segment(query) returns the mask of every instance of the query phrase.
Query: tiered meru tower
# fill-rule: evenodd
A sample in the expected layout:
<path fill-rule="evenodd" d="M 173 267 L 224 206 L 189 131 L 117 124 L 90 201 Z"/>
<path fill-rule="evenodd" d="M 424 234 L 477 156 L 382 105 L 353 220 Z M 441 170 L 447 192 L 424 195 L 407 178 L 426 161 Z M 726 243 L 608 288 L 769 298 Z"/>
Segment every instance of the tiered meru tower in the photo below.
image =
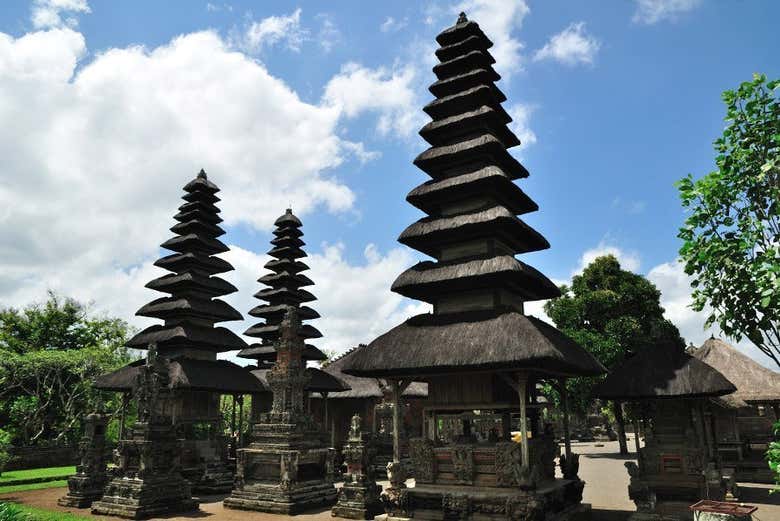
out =
<path fill-rule="evenodd" d="M 172 396 L 170 416 L 176 429 L 176 436 L 183 440 L 181 459 L 182 472 L 195 491 L 209 493 L 226 492 L 232 489 L 233 473 L 227 461 L 227 451 L 219 403 L 221 394 L 239 395 L 261 393 L 263 389 L 248 370 L 228 361 L 216 359 L 217 353 L 246 348 L 248 344 L 227 328 L 214 326 L 218 322 L 242 320 L 241 314 L 219 297 L 238 291 L 234 286 L 216 275 L 233 270 L 230 264 L 216 255 L 229 250 L 218 238 L 225 233 L 218 224 L 222 221 L 217 206 L 219 189 L 202 170 L 184 188 L 184 201 L 174 218 L 177 222 L 171 229 L 176 235 L 160 246 L 174 252 L 156 261 L 154 265 L 172 272 L 149 282 L 146 287 L 169 295 L 152 301 L 138 310 L 137 315 L 165 320 L 163 325 L 151 325 L 133 337 L 126 345 L 138 349 L 147 349 L 150 344 L 155 344 L 159 357 L 170 362 Z M 130 393 L 140 368 L 137 362 L 97 379 L 96 387 Z"/>
<path fill-rule="evenodd" d="M 537 205 L 512 181 L 529 176 L 525 168 L 506 151 L 520 142 L 507 126 L 512 120 L 500 105 L 506 98 L 494 83 L 501 78 L 492 67 L 491 43 L 479 27 L 462 13 L 455 24 L 437 36 L 439 64 L 433 68 L 438 80 L 429 87 L 436 99 L 423 108 L 432 119 L 419 133 L 431 146 L 413 162 L 432 179 L 412 190 L 406 199 L 428 215 L 405 229 L 398 241 L 436 259 L 421 262 L 399 275 L 392 287 L 394 292 L 433 304 L 434 313 L 415 316 L 374 340 L 351 359 L 344 373 L 387 378 L 391 382 L 395 402 L 410 380 L 426 380 L 429 384 L 425 437 L 409 441 L 415 488 L 404 488 L 398 448 L 390 467 L 392 488 L 383 497 L 391 517 L 483 519 L 566 519 L 578 512 L 583 484 L 576 476 L 576 463 L 564 467 L 564 479 L 555 478 L 554 463 L 557 447 L 551 425 L 542 425 L 536 394 L 537 384 L 542 379 L 560 384 L 566 377 L 601 374 L 605 369 L 580 346 L 548 324 L 524 314 L 524 302 L 559 297 L 559 289 L 546 277 L 514 256 L 548 248 L 548 241 L 516 216 L 537 210 Z M 523 443 L 511 441 L 513 431 L 522 433 Z"/>
<path fill-rule="evenodd" d="M 273 259 L 264 266 L 273 272 L 258 280 L 268 286 L 254 296 L 268 303 L 252 308 L 250 314 L 265 320 L 247 329 L 246 334 L 261 339 L 263 343 L 251 345 L 239 355 L 267 362 L 264 376 L 273 393 L 273 403 L 270 411 L 259 414 L 253 427 L 250 446 L 238 450 L 235 488 L 224 502 L 225 507 L 287 514 L 294 514 L 310 508 L 335 503 L 337 494 L 333 482 L 333 468 L 334 450 L 328 447 L 326 434 L 317 426 L 304 406 L 304 397 L 310 378 L 305 361 L 320 351 L 305 344 L 305 340 L 323 336 L 313 326 L 302 324 L 301 320 L 320 317 L 315 310 L 301 304 L 315 300 L 311 293 L 301 288 L 314 284 L 302 272 L 309 268 L 298 259 L 306 256 L 302 249 L 301 221 L 288 209 L 275 223 L 273 247 L 269 253 Z"/>

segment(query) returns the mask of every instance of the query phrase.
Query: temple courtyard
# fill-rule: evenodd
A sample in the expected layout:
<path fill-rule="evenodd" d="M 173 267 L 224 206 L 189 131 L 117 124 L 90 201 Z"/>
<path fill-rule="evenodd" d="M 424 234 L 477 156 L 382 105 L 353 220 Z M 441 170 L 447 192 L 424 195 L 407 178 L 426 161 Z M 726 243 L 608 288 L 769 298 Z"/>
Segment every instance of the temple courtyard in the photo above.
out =
<path fill-rule="evenodd" d="M 634 511 L 634 504 L 628 499 L 627 490 L 629 476 L 624 466 L 625 461 L 636 461 L 632 456 L 623 458 L 619 454 L 617 442 L 572 443 L 573 451 L 580 454 L 580 476 L 586 483 L 583 502 L 591 504 L 593 509 L 592 521 L 623 521 Z M 165 517 L 171 520 L 179 520 L 203 518 L 211 521 L 270 520 L 289 517 L 266 513 L 224 509 L 222 503 L 225 495 L 215 496 L 201 496 L 200 510 L 191 514 Z M 0 501 L 8 500 L 51 511 L 67 512 L 97 519 L 116 519 L 102 516 L 91 516 L 88 509 L 82 510 L 57 506 L 57 501 L 63 494 L 64 488 L 51 488 L 39 490 L 0 494 Z M 753 517 L 757 521 L 780 521 L 780 494 L 769 495 L 770 485 L 741 483 L 742 502 L 759 507 Z M 333 519 L 329 508 L 309 512 L 295 516 L 299 520 L 308 521 Z M 629 444 L 633 447 L 633 438 L 629 435 Z M 389 485 L 387 481 L 380 483 L 385 487 Z M 413 486 L 413 480 L 409 480 L 409 486 Z"/>

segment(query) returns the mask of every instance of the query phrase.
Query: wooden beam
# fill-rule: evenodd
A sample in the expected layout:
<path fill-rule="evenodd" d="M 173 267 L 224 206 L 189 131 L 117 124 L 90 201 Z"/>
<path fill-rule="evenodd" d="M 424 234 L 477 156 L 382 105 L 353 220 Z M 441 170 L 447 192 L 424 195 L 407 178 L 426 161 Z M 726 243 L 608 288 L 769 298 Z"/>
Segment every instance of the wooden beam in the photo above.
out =
<path fill-rule="evenodd" d="M 401 458 L 401 453 L 400 432 L 402 419 L 401 412 L 401 395 L 404 389 L 408 387 L 408 383 L 404 387 L 402 381 L 392 380 L 391 383 L 391 388 L 393 404 L 393 461 L 400 464 Z"/>
<path fill-rule="evenodd" d="M 561 400 L 561 404 L 563 419 L 562 417 L 566 461 L 571 462 L 571 447 L 568 404 L 568 395 L 564 379 L 559 382 L 559 391 Z"/>
<path fill-rule="evenodd" d="M 521 455 L 522 453 L 522 466 L 525 471 L 528 471 L 530 467 L 530 459 L 528 439 L 527 412 L 527 388 L 528 376 L 524 373 L 518 373 L 517 378 L 517 385 L 520 403 L 520 424 L 522 436 Z"/>

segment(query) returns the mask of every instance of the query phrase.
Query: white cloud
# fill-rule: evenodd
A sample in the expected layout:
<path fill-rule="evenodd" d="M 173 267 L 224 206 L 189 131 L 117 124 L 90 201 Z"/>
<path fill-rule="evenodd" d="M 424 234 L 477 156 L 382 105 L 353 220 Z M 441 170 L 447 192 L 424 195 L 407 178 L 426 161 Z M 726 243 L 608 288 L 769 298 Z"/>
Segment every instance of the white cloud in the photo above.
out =
<path fill-rule="evenodd" d="M 206 7 L 207 11 L 212 12 L 218 12 L 223 11 L 232 12 L 233 10 L 232 5 L 225 3 L 221 4 L 217 4 L 209 2 L 207 2 Z"/>
<path fill-rule="evenodd" d="M 32 7 L 31 20 L 36 29 L 67 27 L 74 27 L 78 25 L 78 20 L 73 16 L 69 16 L 63 19 L 63 14 L 68 13 L 90 13 L 90 8 L 86 0 L 35 0 Z"/>
<path fill-rule="evenodd" d="M 586 64 L 593 64 L 596 54 L 600 48 L 600 44 L 597 39 L 587 33 L 584 21 L 571 24 L 562 31 L 552 36 L 546 44 L 534 54 L 534 61 L 551 59 L 567 65 Z"/>
<path fill-rule="evenodd" d="M 356 63 L 349 63 L 344 65 L 339 73 L 330 80 L 326 86 L 323 101 L 326 105 L 336 108 L 349 118 L 355 117 L 366 112 L 374 112 L 378 114 L 377 130 L 383 135 L 394 133 L 401 136 L 409 136 L 422 126 L 422 119 L 414 89 L 415 69 L 409 65 L 392 69 L 382 67 L 375 69 L 366 68 Z"/>
<path fill-rule="evenodd" d="M 513 120 L 509 127 L 517 136 L 521 140 L 520 150 L 524 149 L 537 142 L 537 137 L 529 125 L 530 121 L 530 117 L 535 108 L 530 105 L 517 103 L 507 107 L 507 112 Z"/>
<path fill-rule="evenodd" d="M 250 52 L 257 52 L 265 48 L 281 43 L 294 52 L 300 52 L 302 45 L 309 37 L 309 32 L 301 26 L 300 19 L 302 11 L 299 7 L 292 13 L 288 15 L 267 17 L 251 23 L 235 44 L 240 48 Z"/>
<path fill-rule="evenodd" d="M 325 53 L 329 53 L 341 40 L 341 33 L 330 15 L 324 14 L 319 14 L 316 18 L 320 20 L 321 23 L 317 38 L 318 43 Z"/>
<path fill-rule="evenodd" d="M 107 305 L 121 316 L 130 316 L 142 302 L 136 296 L 150 276 L 150 262 L 159 256 L 157 245 L 166 239 L 184 185 L 202 166 L 222 189 L 220 206 L 227 226 L 243 223 L 254 229 L 267 229 L 289 201 L 303 217 L 322 207 L 332 212 L 350 212 L 355 198 L 350 188 L 327 173 L 352 156 L 363 162 L 377 157 L 361 144 L 345 141 L 336 134 L 344 113 L 336 107 L 305 103 L 285 83 L 269 74 L 262 64 L 233 49 L 214 32 L 189 33 L 153 50 L 137 47 L 109 49 L 82 64 L 87 48 L 82 34 L 67 28 L 30 33 L 18 38 L 0 33 L 0 120 L 14 123 L 0 126 L 0 155 L 3 159 L 0 188 L 0 301 L 5 305 L 19 305 L 45 297 L 46 288 L 58 289 L 69 295 Z"/>
<path fill-rule="evenodd" d="M 650 25 L 666 20 L 675 21 L 683 14 L 692 11 L 701 4 L 701 0 L 636 0 L 637 8 L 631 20 L 635 23 L 640 23 Z"/>
<path fill-rule="evenodd" d="M 398 20 L 391 16 L 388 16 L 383 22 L 380 26 L 381 32 L 387 33 L 391 32 L 395 32 L 399 31 L 404 28 L 408 25 L 408 20 L 409 19 L 405 18 Z"/>
<path fill-rule="evenodd" d="M 361 142 L 342 141 L 342 149 L 352 154 L 362 165 L 380 158 L 382 152 L 366 150 L 365 145 Z"/>
<path fill-rule="evenodd" d="M 647 206 L 646 200 L 627 200 L 619 196 L 613 199 L 612 203 L 612 207 L 633 215 L 640 214 L 644 212 Z"/>
<path fill-rule="evenodd" d="M 572 275 L 579 274 L 591 263 L 597 258 L 606 255 L 612 255 L 616 257 L 623 269 L 634 272 L 638 272 L 641 264 L 639 256 L 636 252 L 627 252 L 617 246 L 609 245 L 602 241 L 594 248 L 586 250 L 581 256 L 578 268 L 572 272 Z"/>
<path fill-rule="evenodd" d="M 459 12 L 465 12 L 468 18 L 477 22 L 489 38 L 494 42 L 494 46 L 490 51 L 496 60 L 495 69 L 506 79 L 523 68 L 523 59 L 522 52 L 524 44 L 512 34 L 522 26 L 523 20 L 530 10 L 525 0 L 465 0 L 449 9 L 449 14 L 452 18 L 449 23 L 454 23 Z"/>

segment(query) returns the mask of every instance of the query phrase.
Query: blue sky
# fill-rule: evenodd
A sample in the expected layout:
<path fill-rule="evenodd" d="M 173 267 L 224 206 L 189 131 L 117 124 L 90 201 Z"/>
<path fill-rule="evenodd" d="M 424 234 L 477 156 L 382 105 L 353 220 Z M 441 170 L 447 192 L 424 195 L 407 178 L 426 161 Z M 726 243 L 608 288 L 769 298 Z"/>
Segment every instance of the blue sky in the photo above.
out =
<path fill-rule="evenodd" d="M 422 307 L 389 294 L 393 277 L 420 255 L 397 245 L 397 234 L 422 215 L 403 200 L 409 190 L 427 178 L 410 161 L 426 147 L 415 131 L 427 120 L 421 109 L 429 100 L 435 34 L 453 23 L 460 8 L 480 24 L 494 41 L 501 88 L 524 146 L 515 152 L 532 174 L 521 186 L 541 207 L 526 220 L 547 237 L 553 247 L 523 259 L 562 282 L 599 253 L 614 252 L 626 266 L 645 274 L 663 290 L 666 310 L 688 339 L 699 344 L 709 333 L 702 329 L 703 318 L 687 309 L 690 288 L 678 264 L 676 231 L 684 218 L 673 183 L 689 172 L 699 176 L 713 168 L 712 142 L 724 126 L 720 93 L 759 72 L 780 76 L 778 21 L 780 4 L 771 1 L 653 0 L 592 2 L 472 0 L 457 2 L 216 2 L 114 2 L 106 0 L 5 1 L 0 12 L 0 96 L 0 118 L 13 123 L 1 133 L 0 200 L 10 211 L 0 214 L 0 250 L 7 260 L 0 268 L 0 303 L 15 305 L 42 298 L 46 288 L 58 289 L 142 325 L 131 313 L 154 295 L 141 287 L 155 272 L 151 265 L 169 231 L 182 186 L 202 165 L 224 190 L 222 205 L 239 294 L 230 299 L 242 313 L 249 309 L 275 217 L 291 202 L 303 219 L 325 336 L 321 345 L 338 350 L 371 338 Z"/>

